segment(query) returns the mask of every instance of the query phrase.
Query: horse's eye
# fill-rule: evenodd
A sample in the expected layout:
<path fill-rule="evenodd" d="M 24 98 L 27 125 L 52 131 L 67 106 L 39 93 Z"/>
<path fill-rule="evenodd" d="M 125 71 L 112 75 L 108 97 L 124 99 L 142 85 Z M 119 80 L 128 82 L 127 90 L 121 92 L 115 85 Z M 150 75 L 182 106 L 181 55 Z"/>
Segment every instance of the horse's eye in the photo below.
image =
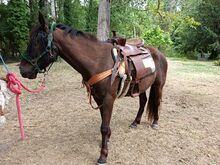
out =
<path fill-rule="evenodd" d="M 41 38 L 46 38 L 46 34 L 41 32 L 42 33 L 40 33 L 37 35 Z"/>

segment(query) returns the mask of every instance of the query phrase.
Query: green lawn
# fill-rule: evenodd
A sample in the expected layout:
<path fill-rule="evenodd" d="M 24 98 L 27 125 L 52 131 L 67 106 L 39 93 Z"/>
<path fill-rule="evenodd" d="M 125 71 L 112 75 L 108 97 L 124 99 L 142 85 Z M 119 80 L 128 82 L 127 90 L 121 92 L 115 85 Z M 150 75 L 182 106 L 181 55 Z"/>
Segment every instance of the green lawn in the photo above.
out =
<path fill-rule="evenodd" d="M 190 60 L 178 58 L 168 58 L 171 63 L 170 67 L 174 67 L 171 65 L 175 65 L 176 68 L 175 68 L 178 73 L 186 73 L 203 74 L 209 74 L 213 75 L 220 76 L 220 66 L 215 66 L 213 62 L 207 61 L 200 61 Z"/>

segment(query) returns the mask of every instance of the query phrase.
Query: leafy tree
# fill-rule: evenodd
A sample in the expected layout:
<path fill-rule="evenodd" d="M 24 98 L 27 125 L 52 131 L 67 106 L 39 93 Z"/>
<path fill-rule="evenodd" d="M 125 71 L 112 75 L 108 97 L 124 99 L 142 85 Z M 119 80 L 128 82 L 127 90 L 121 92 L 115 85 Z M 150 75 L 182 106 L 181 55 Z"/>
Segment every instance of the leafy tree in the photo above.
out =
<path fill-rule="evenodd" d="M 4 4 L 0 4 L 0 48 L 3 54 L 7 53 L 5 52 L 10 52 L 10 51 L 9 42 L 10 44 L 9 37 L 10 29 L 8 28 L 7 17 L 8 17 L 8 13 L 7 6 Z"/>
<path fill-rule="evenodd" d="M 118 1 L 114 0 L 116 1 L 111 1 L 112 6 L 111 7 L 111 29 L 119 32 L 118 33 L 118 34 L 123 36 L 130 37 L 137 36 L 141 36 L 142 33 L 146 24 L 149 20 L 144 9 L 145 8 L 139 8 L 139 4 L 143 1 L 129 0 L 122 0 Z"/>
<path fill-rule="evenodd" d="M 13 54 L 19 52 L 19 53 L 23 52 L 26 46 L 27 40 L 27 36 L 29 31 L 28 26 L 29 17 L 28 13 L 27 4 L 25 0 L 10 0 L 8 4 L 7 11 L 8 9 L 8 15 L 11 16 L 7 18 L 8 27 L 10 30 L 10 39 L 12 42 L 12 46 L 11 44 L 13 51 L 12 49 Z"/>
<path fill-rule="evenodd" d="M 86 12 L 85 15 L 85 21 L 86 19 L 85 25 L 85 29 L 87 32 L 91 32 L 96 33 L 97 31 L 98 14 L 98 1 L 96 0 L 88 0 L 85 7 Z"/>
<path fill-rule="evenodd" d="M 75 28 L 79 29 L 83 29 L 84 23 L 85 25 L 84 19 L 85 21 L 85 15 L 83 10 L 83 6 L 82 8 L 80 0 L 73 0 L 75 1 L 69 0 L 65 0 L 64 3 L 64 23 Z"/>
<path fill-rule="evenodd" d="M 200 22 L 200 24 L 197 28 L 193 27 L 185 26 L 178 30 L 174 37 L 176 46 L 179 50 L 181 50 L 185 53 L 197 51 L 202 55 L 205 53 L 211 53 L 210 58 L 212 59 L 217 58 L 217 57 L 220 52 L 220 47 L 219 43 L 220 37 L 220 20 L 219 22 L 220 11 L 219 0 L 207 1 L 209 0 L 203 0 L 200 2 L 194 3 L 194 7 L 191 11 L 187 13 L 189 17 L 193 17 L 197 22 Z"/>
<path fill-rule="evenodd" d="M 72 11 L 73 7 L 72 0 L 65 0 L 64 3 L 64 23 L 70 26 L 72 25 L 73 19 L 72 15 L 73 9 Z"/>
<path fill-rule="evenodd" d="M 64 22 L 64 0 L 61 0 L 57 1 L 57 14 L 58 16 L 57 21 L 60 22 Z"/>
<path fill-rule="evenodd" d="M 157 47 L 160 48 L 166 48 L 164 47 L 169 46 L 173 43 L 172 42 L 170 38 L 169 33 L 164 32 L 159 26 L 152 28 L 145 31 L 143 36 L 145 40 L 148 45 L 152 45 Z"/>
<path fill-rule="evenodd" d="M 73 14 L 72 12 L 73 21 L 72 25 L 74 28 L 81 29 L 86 29 L 84 28 L 85 26 L 85 10 L 84 10 L 80 0 L 74 0 L 73 3 Z"/>
<path fill-rule="evenodd" d="M 29 30 L 31 28 L 37 23 L 38 19 L 39 8 L 38 4 L 38 0 L 29 0 L 29 9 L 30 15 L 29 26 Z"/>

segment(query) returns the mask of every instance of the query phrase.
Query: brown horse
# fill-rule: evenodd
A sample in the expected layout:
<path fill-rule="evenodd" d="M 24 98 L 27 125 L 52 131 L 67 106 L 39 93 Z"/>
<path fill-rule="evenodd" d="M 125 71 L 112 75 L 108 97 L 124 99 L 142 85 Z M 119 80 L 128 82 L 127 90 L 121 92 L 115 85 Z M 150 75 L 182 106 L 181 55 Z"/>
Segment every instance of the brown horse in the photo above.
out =
<path fill-rule="evenodd" d="M 71 28 L 65 25 L 61 24 L 56 25 L 54 28 L 49 29 L 47 24 L 44 19 L 44 18 L 40 13 L 39 18 L 40 24 L 33 29 L 30 36 L 30 41 L 27 50 L 27 55 L 21 60 L 20 67 L 20 72 L 23 77 L 31 79 L 36 78 L 38 73 L 44 72 L 49 65 L 55 61 L 58 55 L 62 58 L 83 76 L 83 81 L 87 81 L 94 75 L 110 69 L 113 67 L 114 63 L 112 56 L 112 51 L 113 45 L 109 43 L 100 42 L 94 36 Z M 148 117 L 151 122 L 152 120 L 152 127 L 157 127 L 159 116 L 158 112 L 162 96 L 162 89 L 166 81 L 167 67 L 167 62 L 163 54 L 155 48 L 148 47 L 152 55 L 157 70 L 149 76 L 144 78 L 141 82 L 139 89 L 141 93 L 139 97 L 140 106 L 136 117 L 131 126 L 136 127 L 140 122 L 147 101 L 146 90 L 151 86 L 147 109 L 148 111 Z M 114 102 L 116 98 L 120 82 L 119 78 L 117 76 L 112 85 L 111 84 L 111 76 L 108 76 L 95 84 L 91 87 L 92 95 L 98 106 L 101 105 L 100 110 L 102 121 L 100 130 L 101 130 L 102 139 L 100 156 L 98 160 L 98 164 L 105 164 L 107 159 L 108 151 L 107 143 L 111 135 L 110 124 Z"/>

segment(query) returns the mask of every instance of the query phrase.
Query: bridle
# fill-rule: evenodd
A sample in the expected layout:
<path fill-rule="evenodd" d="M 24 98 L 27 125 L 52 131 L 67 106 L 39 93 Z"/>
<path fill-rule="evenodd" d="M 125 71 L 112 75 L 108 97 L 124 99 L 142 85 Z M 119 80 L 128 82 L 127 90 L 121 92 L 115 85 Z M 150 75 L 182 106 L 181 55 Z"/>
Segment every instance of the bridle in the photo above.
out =
<path fill-rule="evenodd" d="M 58 55 L 57 54 L 53 54 L 54 50 L 55 52 L 57 48 L 56 47 L 53 43 L 53 31 L 54 31 L 56 27 L 56 23 L 54 22 L 53 22 L 49 30 L 49 33 L 47 39 L 48 41 L 47 46 L 44 52 L 42 53 L 38 56 L 32 59 L 31 59 L 25 54 L 26 55 L 21 55 L 21 58 L 25 60 L 31 64 L 38 73 L 44 73 L 48 72 L 53 64 L 57 59 Z M 38 66 L 38 62 L 42 57 L 46 56 L 44 55 L 48 55 L 52 60 L 52 62 L 49 66 L 47 70 L 47 68 L 40 69 L 39 64 Z"/>

